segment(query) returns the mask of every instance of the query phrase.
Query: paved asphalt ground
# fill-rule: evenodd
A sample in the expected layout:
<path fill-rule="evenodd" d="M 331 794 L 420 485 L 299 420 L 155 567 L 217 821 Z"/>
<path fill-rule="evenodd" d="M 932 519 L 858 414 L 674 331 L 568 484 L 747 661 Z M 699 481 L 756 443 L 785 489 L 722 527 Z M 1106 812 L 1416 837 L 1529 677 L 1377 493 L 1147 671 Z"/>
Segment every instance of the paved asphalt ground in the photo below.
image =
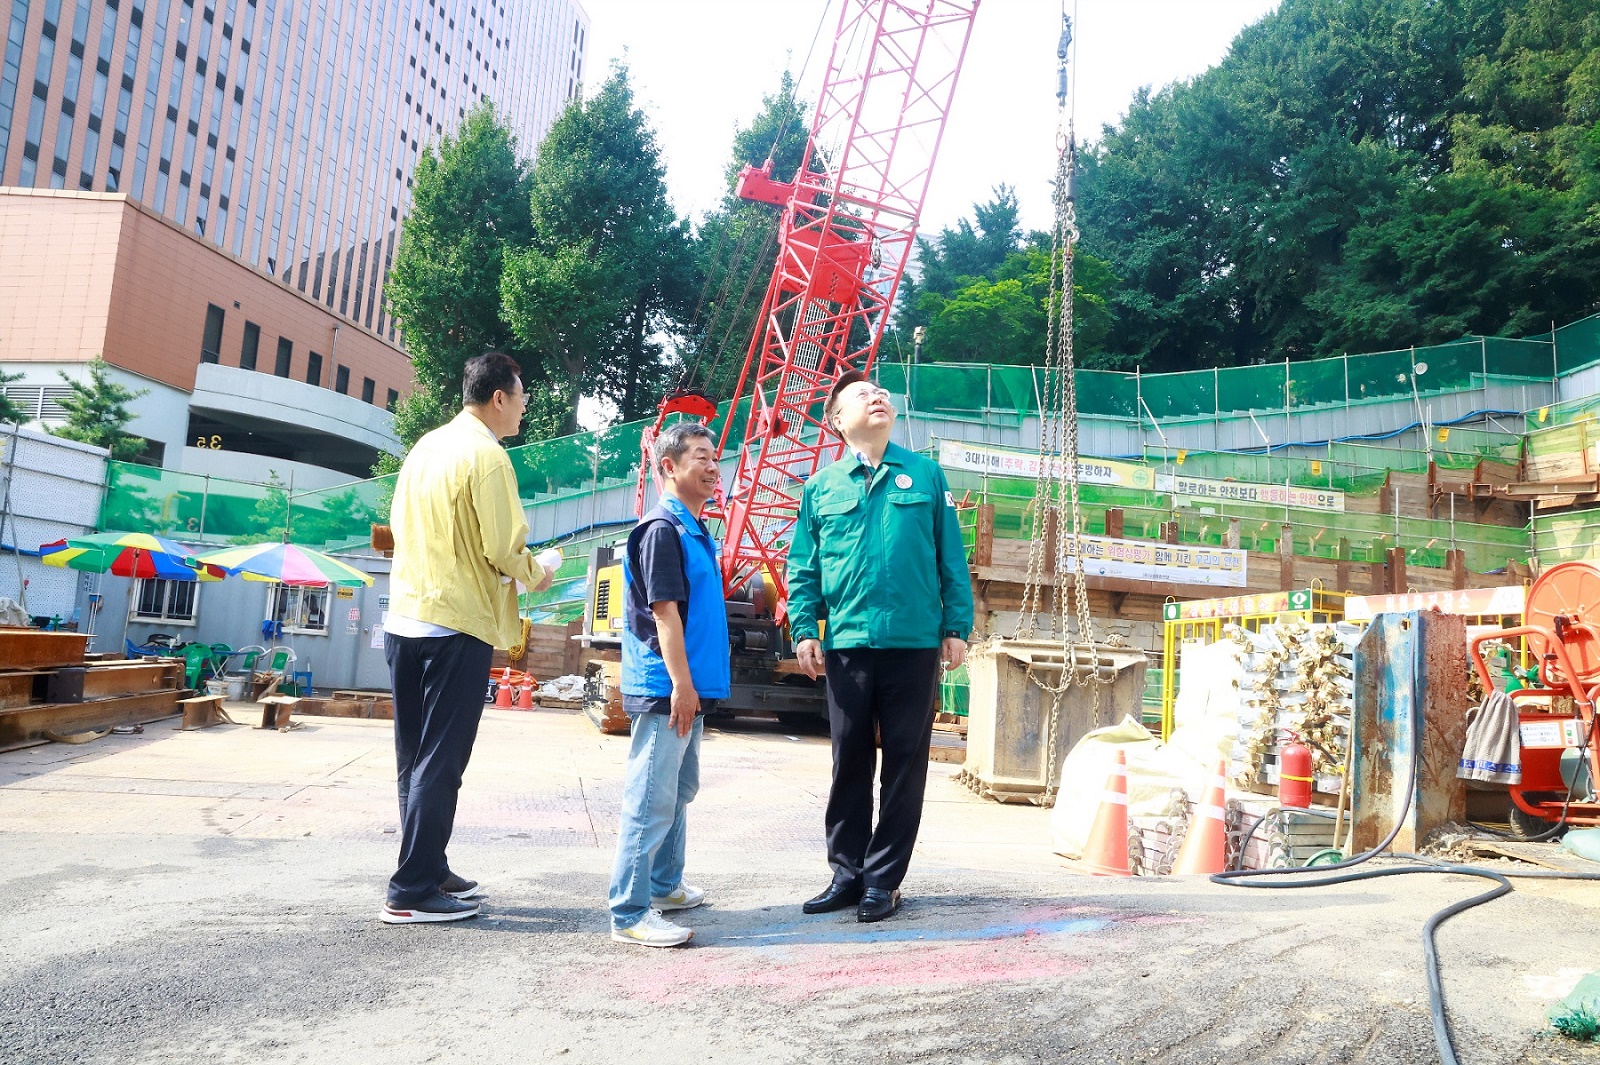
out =
<path fill-rule="evenodd" d="M 452 866 L 491 889 L 482 918 L 451 926 L 382 926 L 376 918 L 397 848 L 389 724 L 313 717 L 289 734 L 226 726 L 180 734 L 166 722 L 83 746 L 48 745 L 0 756 L 0 1063 L 408 1063 L 1008 1062 L 1432 1062 L 1434 1055 L 1417 931 L 1444 903 L 1478 892 L 1481 881 L 1432 875 L 1305 891 L 1256 892 L 1216 887 L 1199 878 L 1099 879 L 1079 875 L 1048 851 L 1048 811 L 982 802 L 953 782 L 954 766 L 934 765 L 922 837 L 900 915 L 878 926 L 857 925 L 851 913 L 804 918 L 798 904 L 828 881 L 820 836 L 829 757 L 825 738 L 746 723 L 706 733 L 702 793 L 692 808 L 689 874 L 712 901 L 683 919 L 698 932 L 692 946 L 672 952 L 611 943 L 603 904 L 615 833 L 626 740 L 599 736 L 580 715 L 488 711 L 459 809 Z M 1600 887 L 1532 885 L 1448 923 L 1440 937 L 1453 1020 L 1464 1063 L 1600 1062 L 1600 1048 L 1542 1035 L 1544 1008 L 1600 960 Z"/>

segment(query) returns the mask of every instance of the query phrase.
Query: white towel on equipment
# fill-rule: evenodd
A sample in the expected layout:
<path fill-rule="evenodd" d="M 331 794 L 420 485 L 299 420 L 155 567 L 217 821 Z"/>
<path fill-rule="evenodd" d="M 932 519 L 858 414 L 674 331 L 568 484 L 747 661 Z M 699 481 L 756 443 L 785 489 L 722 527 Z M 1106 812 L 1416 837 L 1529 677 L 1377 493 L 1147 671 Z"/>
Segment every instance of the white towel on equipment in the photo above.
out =
<path fill-rule="evenodd" d="M 1463 753 L 1457 769 L 1458 778 L 1519 785 L 1521 778 L 1519 720 L 1514 701 L 1505 692 L 1495 691 L 1489 694 L 1482 705 L 1469 710 L 1467 730 Z"/>

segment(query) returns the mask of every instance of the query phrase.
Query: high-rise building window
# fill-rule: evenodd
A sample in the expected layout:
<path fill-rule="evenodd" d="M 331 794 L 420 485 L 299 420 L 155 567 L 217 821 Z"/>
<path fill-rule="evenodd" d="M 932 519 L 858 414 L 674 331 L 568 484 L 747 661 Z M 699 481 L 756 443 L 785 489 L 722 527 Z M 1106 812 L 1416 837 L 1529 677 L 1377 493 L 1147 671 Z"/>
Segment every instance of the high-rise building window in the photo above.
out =
<path fill-rule="evenodd" d="M 150 64 L 139 128 L 138 145 L 131 182 L 128 183 L 130 195 L 136 199 L 142 199 L 153 127 L 159 100 L 159 89 L 164 61 L 169 5 L 167 0 L 159 0 L 150 53 Z"/>
<path fill-rule="evenodd" d="M 13 0 L 10 20 L 4 45 L 4 53 L 0 57 L 0 171 L 3 167 L 9 145 L 24 35 L 26 31 L 30 4 L 27 0 Z"/>
<path fill-rule="evenodd" d="M 133 92 L 138 67 L 144 14 L 142 8 L 136 8 L 132 14 L 123 54 L 122 71 L 118 93 L 111 148 L 105 175 L 105 191 L 118 191 L 122 184 L 127 135 L 130 127 Z M 108 21 L 114 23 L 108 12 Z"/>
<path fill-rule="evenodd" d="M 306 377 L 306 383 L 316 386 L 321 386 L 322 360 L 322 354 L 313 351 L 308 354 Z"/>
<path fill-rule="evenodd" d="M 78 187 L 85 190 L 93 189 L 104 111 L 104 105 L 109 83 L 112 52 L 117 30 L 117 0 L 109 0 L 103 14 L 90 101 L 90 108 L 83 145 Z"/>
<path fill-rule="evenodd" d="M 259 344 L 260 328 L 256 323 L 246 321 L 240 355 L 240 368 L 255 371 Z"/>
<path fill-rule="evenodd" d="M 399 397 L 398 391 L 392 389 L 388 389 L 386 398 L 385 409 L 391 413 L 394 413 Z"/>
<path fill-rule="evenodd" d="M 201 352 L 201 362 L 214 364 L 220 362 L 220 352 L 224 320 L 224 310 L 220 307 L 208 304 L 207 308 Z"/>
<path fill-rule="evenodd" d="M 67 157 L 71 145 L 73 124 L 82 77 L 83 59 L 91 8 L 90 0 L 78 0 L 76 8 L 62 93 L 50 182 L 52 188 L 64 188 L 66 183 Z"/>
<path fill-rule="evenodd" d="M 348 366 L 341 365 L 336 368 L 335 379 L 335 391 L 341 394 L 348 395 L 349 385 L 349 370 Z"/>
<path fill-rule="evenodd" d="M 275 375 L 286 378 L 291 375 L 293 344 L 288 338 L 279 337 L 277 348 Z"/>
<path fill-rule="evenodd" d="M 43 16 L 44 24 L 39 45 L 33 94 L 30 100 L 23 155 L 19 173 L 19 184 L 24 187 L 34 186 L 43 132 L 44 119 L 49 93 L 49 86 L 58 34 L 61 0 L 46 0 Z"/>
<path fill-rule="evenodd" d="M 373 402 L 375 391 L 375 381 L 369 377 L 363 379 L 362 393 L 361 397 L 362 401 L 369 404 Z"/>

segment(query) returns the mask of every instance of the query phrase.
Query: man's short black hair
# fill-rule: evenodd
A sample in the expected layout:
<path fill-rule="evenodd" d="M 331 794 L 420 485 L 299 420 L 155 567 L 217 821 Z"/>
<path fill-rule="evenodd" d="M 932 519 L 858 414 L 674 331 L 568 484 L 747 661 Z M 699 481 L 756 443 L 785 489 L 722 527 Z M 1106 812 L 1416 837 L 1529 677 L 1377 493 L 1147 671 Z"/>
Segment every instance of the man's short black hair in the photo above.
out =
<path fill-rule="evenodd" d="M 511 356 L 497 352 L 491 352 L 470 359 L 465 363 L 463 381 L 463 404 L 470 406 L 481 406 L 490 402 L 496 391 L 502 391 L 510 395 L 516 391 L 521 374 L 521 367 Z"/>
<path fill-rule="evenodd" d="M 838 398 L 842 391 L 852 384 L 871 380 L 865 372 L 858 370 L 850 370 L 840 376 L 830 391 L 824 409 L 824 424 L 837 435 L 838 431 L 834 424 L 833 417 L 835 413 Z"/>

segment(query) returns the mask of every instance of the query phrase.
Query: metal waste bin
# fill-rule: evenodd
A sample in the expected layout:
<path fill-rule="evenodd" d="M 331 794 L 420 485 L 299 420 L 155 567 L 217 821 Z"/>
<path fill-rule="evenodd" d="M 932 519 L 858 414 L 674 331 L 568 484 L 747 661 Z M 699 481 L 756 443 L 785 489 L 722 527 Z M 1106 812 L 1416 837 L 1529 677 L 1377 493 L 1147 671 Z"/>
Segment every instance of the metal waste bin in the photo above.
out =
<path fill-rule="evenodd" d="M 1073 684 L 1058 700 L 1028 676 L 1030 669 L 1044 683 L 1058 685 L 1063 667 L 1062 645 L 1054 640 L 996 639 L 975 646 L 966 661 L 970 683 L 966 759 L 960 779 L 980 795 L 998 800 L 1048 805 L 1047 782 L 1058 781 L 1061 764 L 1072 747 L 1089 731 L 1119 722 L 1125 716 L 1140 717 L 1148 659 L 1142 650 L 1097 645 L 1095 649 L 1109 676 L 1099 684 L 1098 710 L 1093 689 L 1097 682 Z M 1055 766 L 1047 781 L 1047 715 L 1054 704 L 1056 712 Z"/>

